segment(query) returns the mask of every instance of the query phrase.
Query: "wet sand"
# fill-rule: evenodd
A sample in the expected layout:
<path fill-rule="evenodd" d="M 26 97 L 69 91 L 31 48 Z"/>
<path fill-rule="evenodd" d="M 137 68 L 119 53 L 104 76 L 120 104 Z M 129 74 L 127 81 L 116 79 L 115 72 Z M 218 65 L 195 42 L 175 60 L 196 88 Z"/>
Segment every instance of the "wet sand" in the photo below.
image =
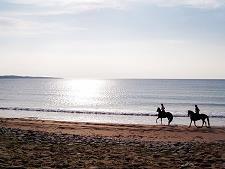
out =
<path fill-rule="evenodd" d="M 225 128 L 220 127 L 206 128 L 198 128 L 185 126 L 143 125 L 129 125 L 107 124 L 80 123 L 48 121 L 25 119 L 0 119 L 0 168 L 20 167 L 21 168 L 225 168 Z"/>

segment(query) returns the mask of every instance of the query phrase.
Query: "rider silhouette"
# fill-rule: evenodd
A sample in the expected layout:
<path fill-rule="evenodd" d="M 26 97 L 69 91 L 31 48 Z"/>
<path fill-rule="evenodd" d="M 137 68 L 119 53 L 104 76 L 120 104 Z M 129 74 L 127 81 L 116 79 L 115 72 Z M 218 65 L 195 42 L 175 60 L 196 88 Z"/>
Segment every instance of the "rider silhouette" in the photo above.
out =
<path fill-rule="evenodd" d="M 165 113 L 165 108 L 163 104 L 161 104 L 161 109 L 162 113 Z"/>
<path fill-rule="evenodd" d="M 200 111 L 200 110 L 196 104 L 195 106 L 195 112 L 198 116 Z"/>

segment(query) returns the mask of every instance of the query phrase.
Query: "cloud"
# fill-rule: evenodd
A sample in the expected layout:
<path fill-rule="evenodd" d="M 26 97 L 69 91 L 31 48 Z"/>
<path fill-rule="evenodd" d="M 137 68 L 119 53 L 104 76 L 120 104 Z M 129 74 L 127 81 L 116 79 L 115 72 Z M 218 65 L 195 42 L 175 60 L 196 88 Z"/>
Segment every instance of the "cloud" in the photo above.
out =
<path fill-rule="evenodd" d="M 134 8 L 138 4 L 143 4 L 162 7 L 172 7 L 183 6 L 192 8 L 211 9 L 219 8 L 225 6 L 225 0 L 5 0 L 3 1 L 9 3 L 12 5 L 20 5 L 18 9 L 14 7 L 14 10 L 7 9 L 0 11 L 0 35 L 24 35 L 47 34 L 52 34 L 58 32 L 82 31 L 87 29 L 77 26 L 71 25 L 67 25 L 58 21 L 55 23 L 41 21 L 31 16 L 47 16 L 54 15 L 71 14 L 75 14 L 83 12 L 92 10 L 107 9 L 115 9 L 117 10 Z"/>
<path fill-rule="evenodd" d="M 126 1 L 128 2 L 129 0 L 6 0 L 7 2 L 16 4 L 29 5 L 33 5 L 37 7 L 47 7 L 51 9 L 59 9 L 63 10 L 64 9 L 81 9 L 104 8 L 108 7 L 109 8 L 118 8 L 122 6 Z"/>
<path fill-rule="evenodd" d="M 154 5 L 171 7 L 172 6 L 186 6 L 198 8 L 215 8 L 220 7 L 225 5 L 225 1 L 223 0 L 5 0 L 10 3 L 29 5 L 43 6 L 54 7 L 82 7 L 88 8 L 93 7 L 108 7 L 117 8 L 122 6 L 125 4 L 134 3 L 132 2 L 139 3 L 144 3 L 142 2 L 148 3 Z"/>
<path fill-rule="evenodd" d="M 12 4 L 17 4 L 25 6 L 23 11 L 14 11 L 0 12 L 3 14 L 8 14 L 16 16 L 21 15 L 36 15 L 41 16 L 46 15 L 46 16 L 50 15 L 73 14 L 80 13 L 86 11 L 102 9 L 125 9 L 129 7 L 135 8 L 135 5 L 140 4 L 144 4 L 162 7 L 170 7 L 183 6 L 192 8 L 211 9 L 222 7 L 225 5 L 225 0 L 5 0 L 5 2 Z M 36 10 L 30 10 L 31 5 Z"/>
<path fill-rule="evenodd" d="M 61 33 L 65 32 L 78 31 L 82 31 L 86 30 L 86 28 L 71 26 L 61 24 L 53 23 L 39 22 L 31 21 L 23 19 L 14 18 L 10 17 L 0 17 L 0 36 L 13 36 L 18 35 L 22 36 L 26 35 L 27 36 L 31 36 L 43 34 L 52 34 L 61 32 Z"/>
<path fill-rule="evenodd" d="M 16 31 L 21 30 L 25 30 L 30 28 L 31 27 L 31 23 L 30 22 L 26 22 L 22 20 L 14 18 L 6 17 L 0 17 L 0 28 L 1 32 L 4 31 L 12 31 L 16 29 L 18 30 Z"/>
<path fill-rule="evenodd" d="M 225 5 L 225 1 L 223 0 L 151 0 L 147 1 L 147 0 L 145 1 L 155 5 L 167 7 L 182 6 L 197 8 L 203 8 L 212 9 L 221 7 Z"/>
<path fill-rule="evenodd" d="M 127 2 L 131 1 L 129 0 L 4 0 L 8 3 L 15 5 L 21 5 L 23 6 L 23 10 L 5 11 L 0 11 L 2 15 L 25 16 L 33 15 L 38 16 L 39 16 L 59 15 L 64 14 L 74 14 L 81 13 L 81 12 L 93 10 L 110 8 L 111 9 L 121 9 L 125 7 L 125 3 L 127 6 Z M 31 9 L 30 7 L 32 7 L 32 11 Z"/>

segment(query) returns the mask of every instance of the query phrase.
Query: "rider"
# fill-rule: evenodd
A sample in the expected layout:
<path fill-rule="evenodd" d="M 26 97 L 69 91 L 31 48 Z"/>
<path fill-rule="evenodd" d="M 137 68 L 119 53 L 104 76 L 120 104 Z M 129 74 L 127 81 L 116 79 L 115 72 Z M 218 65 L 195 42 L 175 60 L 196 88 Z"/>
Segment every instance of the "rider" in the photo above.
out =
<path fill-rule="evenodd" d="M 163 104 L 161 104 L 161 109 L 162 113 L 166 113 L 165 110 L 165 108 Z"/>
<path fill-rule="evenodd" d="M 195 112 L 198 116 L 200 111 L 200 110 L 196 104 L 195 106 Z"/>

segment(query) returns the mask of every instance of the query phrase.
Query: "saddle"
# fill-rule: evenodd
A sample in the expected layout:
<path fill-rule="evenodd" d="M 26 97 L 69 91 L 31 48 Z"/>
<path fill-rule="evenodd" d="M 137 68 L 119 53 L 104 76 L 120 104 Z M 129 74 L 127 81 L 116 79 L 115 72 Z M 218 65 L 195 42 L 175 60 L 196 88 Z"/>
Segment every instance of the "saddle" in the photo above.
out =
<path fill-rule="evenodd" d="M 161 111 L 160 114 L 162 116 L 167 114 L 167 112 L 165 111 Z"/>
<path fill-rule="evenodd" d="M 198 120 L 202 119 L 200 118 L 200 114 L 195 113 L 194 116 L 195 114 L 195 119 Z"/>

